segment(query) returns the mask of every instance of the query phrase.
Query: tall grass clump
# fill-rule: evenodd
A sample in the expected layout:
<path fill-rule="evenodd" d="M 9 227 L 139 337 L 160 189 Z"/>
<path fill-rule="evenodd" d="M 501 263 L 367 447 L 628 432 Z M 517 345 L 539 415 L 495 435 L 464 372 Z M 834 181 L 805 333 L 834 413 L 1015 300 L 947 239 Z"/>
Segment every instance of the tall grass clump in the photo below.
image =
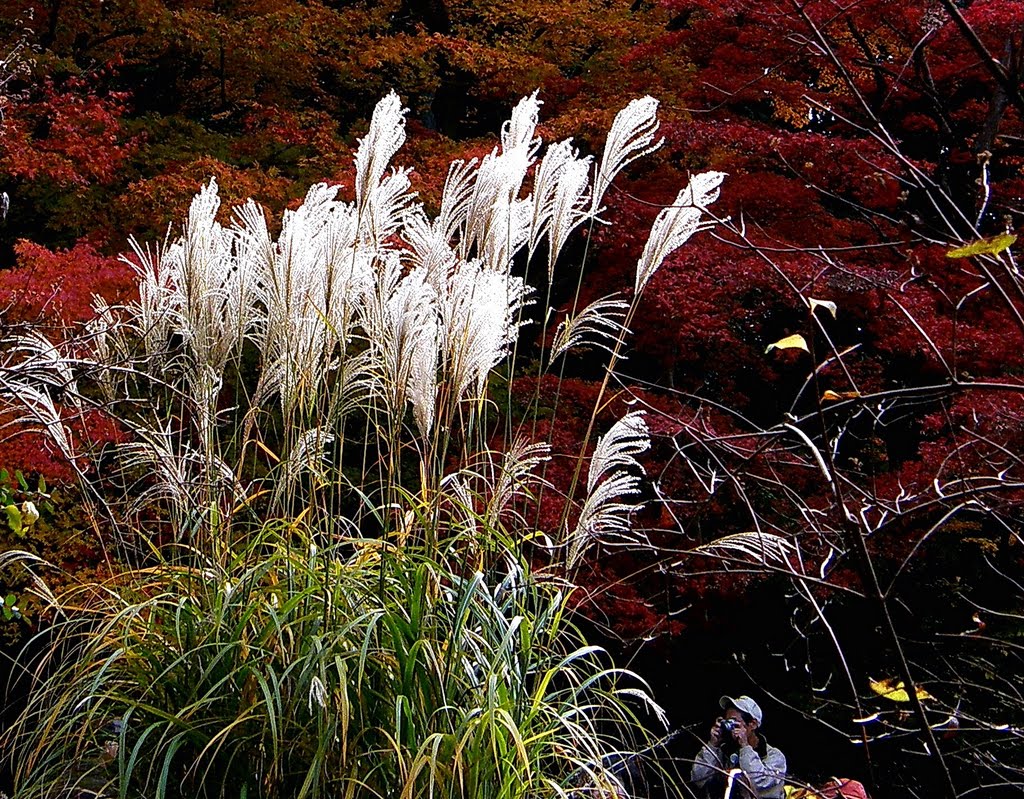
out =
<path fill-rule="evenodd" d="M 649 742 L 644 719 L 659 713 L 640 678 L 614 667 L 566 618 L 573 570 L 597 541 L 628 538 L 648 432 L 642 413 L 631 413 L 581 451 L 560 530 L 535 530 L 533 518 L 549 446 L 528 436 L 531 419 L 504 419 L 489 400 L 490 383 L 514 373 L 519 334 L 534 298 L 523 270 L 540 252 L 549 282 L 572 231 L 600 221 L 602 198 L 619 169 L 658 146 L 655 100 L 635 100 L 617 116 L 597 168 L 567 141 L 544 147 L 535 134 L 540 103 L 535 94 L 521 101 L 502 128 L 500 145 L 479 161 L 452 163 L 437 214 L 430 216 L 411 190 L 409 170 L 390 165 L 405 138 L 405 113 L 394 93 L 380 102 L 355 156 L 354 202 L 341 202 L 336 187 L 317 184 L 273 232 L 263 210 L 250 201 L 224 222 L 213 180 L 194 199 L 180 238 L 156 247 L 133 246 L 139 300 L 122 307 L 96 306 L 96 317 L 82 336 L 54 343 L 32 332 L 8 340 L 0 370 L 0 390 L 22 425 L 44 430 L 82 476 L 82 495 L 124 566 L 103 582 L 81 583 L 57 596 L 46 595 L 51 621 L 16 664 L 16 678 L 29 687 L 27 708 L 4 739 L 21 798 L 95 795 L 125 797 L 452 797 L 619 796 L 624 789 L 621 764 Z M 643 287 L 668 254 L 705 225 L 703 208 L 717 197 L 721 173 L 698 174 L 656 221 L 639 263 L 632 299 L 605 298 L 573 314 L 556 333 L 542 369 L 570 348 L 588 343 L 605 349 L 613 370 Z M 90 452 L 72 430 L 99 412 L 118 424 L 124 443 Z"/>

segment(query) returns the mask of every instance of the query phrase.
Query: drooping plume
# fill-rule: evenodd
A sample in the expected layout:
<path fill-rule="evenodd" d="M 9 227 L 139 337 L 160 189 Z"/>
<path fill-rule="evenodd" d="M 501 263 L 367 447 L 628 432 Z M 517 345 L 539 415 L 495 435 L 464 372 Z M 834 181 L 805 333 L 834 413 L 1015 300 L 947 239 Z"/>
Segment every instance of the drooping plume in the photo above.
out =
<path fill-rule="evenodd" d="M 711 226 L 712 222 L 702 221 L 703 212 L 707 205 L 718 197 L 720 185 L 726 173 L 716 172 L 706 172 L 693 176 L 688 186 L 678 194 L 672 206 L 663 209 L 656 218 L 642 254 L 637 264 L 635 283 L 635 292 L 639 294 L 662 264 L 667 256 L 680 247 L 695 233 Z"/>
<path fill-rule="evenodd" d="M 614 543 L 630 539 L 631 528 L 630 516 L 640 506 L 624 500 L 639 493 L 642 470 L 636 457 L 650 448 L 649 430 L 642 411 L 635 411 L 618 420 L 598 442 L 591 459 L 587 482 L 588 495 L 582 507 L 578 521 L 567 541 L 567 563 L 570 568 L 576 565 L 589 547 L 596 542 Z"/>
<path fill-rule="evenodd" d="M 596 216 L 601 210 L 601 203 L 608 188 L 618 173 L 627 165 L 659 148 L 663 141 L 655 139 L 660 124 L 657 117 L 658 101 L 649 95 L 632 101 L 616 115 L 606 141 L 594 183 L 591 206 L 591 213 Z"/>

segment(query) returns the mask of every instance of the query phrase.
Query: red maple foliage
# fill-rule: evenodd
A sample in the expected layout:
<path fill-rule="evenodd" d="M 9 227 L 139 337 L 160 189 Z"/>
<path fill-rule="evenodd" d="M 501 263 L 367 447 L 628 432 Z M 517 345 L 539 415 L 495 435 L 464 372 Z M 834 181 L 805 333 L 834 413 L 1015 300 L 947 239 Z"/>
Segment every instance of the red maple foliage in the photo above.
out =
<path fill-rule="evenodd" d="M 101 255 L 90 243 L 84 241 L 67 250 L 52 250 L 23 239 L 16 245 L 17 261 L 14 267 L 4 272 L 4 280 L 0 288 L 0 305 L 4 323 L 9 325 L 29 323 L 52 327 L 64 327 L 86 322 L 94 317 L 93 307 L 97 296 L 110 304 L 127 301 L 135 290 L 135 278 L 132 268 L 120 258 Z"/>

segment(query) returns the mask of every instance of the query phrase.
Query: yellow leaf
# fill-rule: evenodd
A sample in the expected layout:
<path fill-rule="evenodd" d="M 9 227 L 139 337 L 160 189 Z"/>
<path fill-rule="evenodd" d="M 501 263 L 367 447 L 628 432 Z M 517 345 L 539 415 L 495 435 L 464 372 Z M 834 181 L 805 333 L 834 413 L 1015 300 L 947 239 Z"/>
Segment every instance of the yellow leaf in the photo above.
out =
<path fill-rule="evenodd" d="M 775 349 L 800 349 L 809 352 L 808 346 L 803 336 L 799 334 L 793 334 L 768 345 L 765 351 L 767 353 Z"/>
<path fill-rule="evenodd" d="M 860 396 L 859 392 L 854 391 L 842 392 L 838 392 L 831 390 L 827 390 L 822 393 L 821 401 L 838 401 L 856 398 Z"/>
<path fill-rule="evenodd" d="M 829 311 L 834 318 L 836 318 L 837 312 L 837 304 L 831 301 L 808 298 L 808 303 L 812 314 L 819 306 Z"/>
<path fill-rule="evenodd" d="M 965 246 L 954 249 L 946 253 L 947 258 L 965 258 L 984 254 L 997 255 L 1006 250 L 1016 242 L 1017 236 L 1013 234 L 1003 234 L 973 242 Z"/>
<path fill-rule="evenodd" d="M 872 691 L 883 698 L 898 702 L 910 702 L 910 697 L 908 692 L 905 688 L 903 681 L 898 681 L 892 678 L 888 678 L 880 681 L 872 680 L 869 681 L 869 685 Z M 923 700 L 934 698 L 919 686 L 916 691 L 918 699 Z"/>

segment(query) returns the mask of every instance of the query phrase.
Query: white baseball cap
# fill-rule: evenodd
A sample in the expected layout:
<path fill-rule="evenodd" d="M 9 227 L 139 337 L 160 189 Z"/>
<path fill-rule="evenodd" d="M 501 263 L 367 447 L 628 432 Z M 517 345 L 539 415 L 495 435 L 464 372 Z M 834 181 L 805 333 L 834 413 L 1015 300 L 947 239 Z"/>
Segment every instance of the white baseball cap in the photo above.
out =
<path fill-rule="evenodd" d="M 759 705 L 749 696 L 744 695 L 736 698 L 726 696 L 722 696 L 719 701 L 720 707 L 724 710 L 734 708 L 754 718 L 760 727 L 763 718 L 763 714 Z"/>

